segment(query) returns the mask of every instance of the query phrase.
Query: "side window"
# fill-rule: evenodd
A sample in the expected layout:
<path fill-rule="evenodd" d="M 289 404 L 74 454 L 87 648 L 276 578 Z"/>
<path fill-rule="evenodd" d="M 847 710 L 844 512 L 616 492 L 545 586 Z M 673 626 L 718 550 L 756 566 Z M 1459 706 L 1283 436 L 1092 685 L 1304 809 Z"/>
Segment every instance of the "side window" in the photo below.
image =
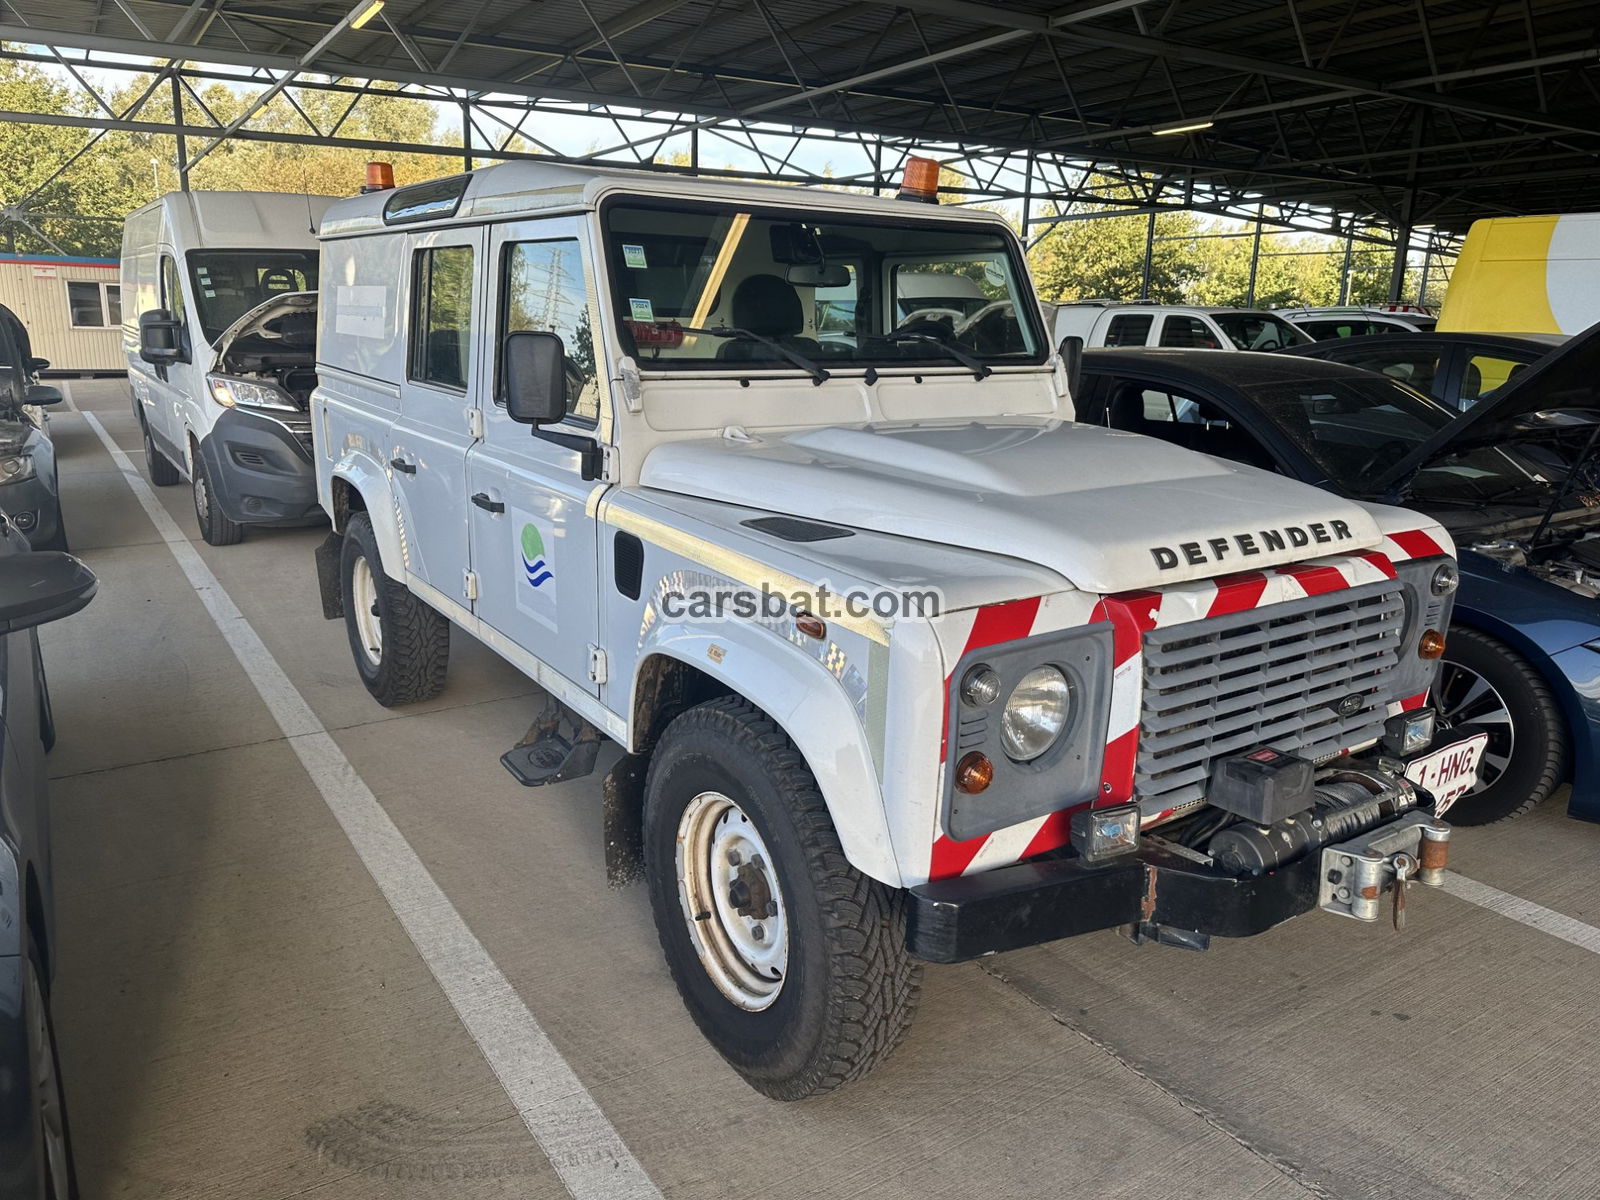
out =
<path fill-rule="evenodd" d="M 1159 344 L 1164 347 L 1173 347 L 1219 349 L 1220 345 L 1216 337 L 1201 319 L 1185 315 L 1168 315 L 1164 320 Z"/>
<path fill-rule="evenodd" d="M 1107 347 L 1128 346 L 1143 346 L 1147 344 L 1149 334 L 1154 318 L 1149 314 L 1120 314 L 1113 317 L 1108 327 L 1104 343 Z"/>
<path fill-rule="evenodd" d="M 186 310 L 178 272 L 174 259 L 169 255 L 163 255 L 161 261 L 160 306 L 170 312 L 173 318 L 181 322 L 186 319 Z"/>
<path fill-rule="evenodd" d="M 100 286 L 97 282 L 77 281 L 67 281 L 66 286 L 70 323 L 73 327 L 101 327 L 107 324 L 102 303 Z"/>
<path fill-rule="evenodd" d="M 1433 387 L 1440 365 L 1440 352 L 1402 348 L 1392 349 L 1374 347 L 1339 356 L 1339 361 L 1389 376 L 1426 394 L 1433 394 Z"/>
<path fill-rule="evenodd" d="M 122 315 L 120 289 L 120 284 L 105 284 L 104 289 L 106 306 L 107 324 L 113 326 L 120 326 L 122 322 Z"/>
<path fill-rule="evenodd" d="M 471 343 L 471 311 L 473 272 L 473 248 L 466 246 L 442 246 L 417 250 L 413 259 L 413 283 L 409 345 L 409 378 L 458 391 L 467 389 Z"/>
<path fill-rule="evenodd" d="M 561 337 L 566 357 L 566 406 L 569 417 L 591 424 L 599 419 L 599 394 L 591 317 L 581 245 L 576 239 L 516 243 L 506 246 L 503 263 L 500 344 L 507 333 L 527 331 L 553 332 Z M 504 399 L 497 389 L 496 403 L 504 406 Z"/>
<path fill-rule="evenodd" d="M 1504 385 L 1525 364 L 1513 359 L 1486 353 L 1469 355 L 1464 366 L 1458 403 L 1464 409 Z"/>

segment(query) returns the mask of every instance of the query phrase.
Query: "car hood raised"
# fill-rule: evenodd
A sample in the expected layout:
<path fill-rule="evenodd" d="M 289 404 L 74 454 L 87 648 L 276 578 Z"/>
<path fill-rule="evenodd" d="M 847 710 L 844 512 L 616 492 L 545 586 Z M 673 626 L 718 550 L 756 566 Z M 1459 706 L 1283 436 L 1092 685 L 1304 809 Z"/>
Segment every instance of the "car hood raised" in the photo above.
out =
<path fill-rule="evenodd" d="M 668 443 L 652 450 L 641 468 L 641 485 L 821 521 L 999 554 L 1049 567 L 1083 590 L 1109 594 L 1376 547 L 1384 537 L 1370 512 L 1352 501 L 1287 478 L 1185 450 L 1154 439 L 1088 425 L 1021 420 L 956 426 L 832 427 L 773 437 L 729 437 Z"/>
<path fill-rule="evenodd" d="M 218 336 L 211 372 L 226 374 L 256 371 L 263 356 L 286 360 L 303 358 L 308 365 L 314 360 L 317 292 L 291 292 L 275 296 L 243 314 Z"/>

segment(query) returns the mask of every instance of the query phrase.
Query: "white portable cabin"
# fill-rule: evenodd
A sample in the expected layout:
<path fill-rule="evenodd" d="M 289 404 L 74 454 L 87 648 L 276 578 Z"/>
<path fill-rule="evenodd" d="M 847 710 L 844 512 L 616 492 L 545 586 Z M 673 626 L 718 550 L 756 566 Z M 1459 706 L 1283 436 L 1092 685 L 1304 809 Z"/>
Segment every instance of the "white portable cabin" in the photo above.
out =
<path fill-rule="evenodd" d="M 4 255 L 0 257 L 0 303 L 11 309 L 27 328 L 33 356 L 50 361 L 50 371 L 77 374 L 121 373 L 126 367 L 121 345 L 122 320 L 117 259 L 28 255 Z"/>

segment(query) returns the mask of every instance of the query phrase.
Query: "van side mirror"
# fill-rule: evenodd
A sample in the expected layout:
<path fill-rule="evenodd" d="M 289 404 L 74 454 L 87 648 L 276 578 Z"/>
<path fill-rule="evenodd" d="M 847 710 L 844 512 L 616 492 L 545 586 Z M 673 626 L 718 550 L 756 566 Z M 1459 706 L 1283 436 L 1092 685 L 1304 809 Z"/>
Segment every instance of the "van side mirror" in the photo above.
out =
<path fill-rule="evenodd" d="M 1074 335 L 1062 338 L 1058 351 L 1068 383 L 1068 396 L 1075 396 L 1079 393 L 1083 357 L 1084 341 L 1081 337 Z"/>
<path fill-rule="evenodd" d="M 53 405 L 61 403 L 64 398 L 60 389 L 54 385 L 32 384 L 27 387 L 25 402 L 30 405 L 43 406 Z"/>
<path fill-rule="evenodd" d="M 504 397 L 508 414 L 513 421 L 536 426 L 561 422 L 566 417 L 566 377 L 564 343 L 559 335 L 545 331 L 519 331 L 506 334 L 503 344 Z"/>
<path fill-rule="evenodd" d="M 0 559 L 0 634 L 14 633 L 71 615 L 86 606 L 93 598 L 97 589 L 97 578 L 90 569 L 70 554 L 58 551 L 29 551 Z"/>
<path fill-rule="evenodd" d="M 51 364 L 50 360 L 40 357 L 30 357 L 28 360 L 28 370 L 32 373 L 36 374 L 49 368 Z"/>
<path fill-rule="evenodd" d="M 139 318 L 139 355 L 144 362 L 159 366 L 189 361 L 183 347 L 182 323 L 173 317 L 168 309 L 152 309 L 141 314 Z"/>

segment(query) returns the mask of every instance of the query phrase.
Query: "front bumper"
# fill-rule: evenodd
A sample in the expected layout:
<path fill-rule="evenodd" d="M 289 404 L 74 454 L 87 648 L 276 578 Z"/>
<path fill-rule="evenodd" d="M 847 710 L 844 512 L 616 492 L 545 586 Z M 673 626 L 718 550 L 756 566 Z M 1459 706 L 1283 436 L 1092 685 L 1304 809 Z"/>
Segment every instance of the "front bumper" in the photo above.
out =
<path fill-rule="evenodd" d="M 1071 852 L 972 875 L 936 880 L 908 889 L 907 949 L 913 956 L 930 962 L 951 963 L 1109 928 L 1130 927 L 1135 934 L 1202 948 L 1209 937 L 1251 937 L 1316 907 L 1365 920 L 1375 919 L 1381 899 L 1393 891 L 1396 861 L 1408 857 L 1411 868 L 1430 862 L 1423 850 L 1423 827 L 1433 828 L 1440 839 L 1448 838 L 1448 826 L 1415 807 L 1348 834 L 1348 840 L 1315 846 L 1288 861 L 1257 874 L 1233 874 L 1211 863 L 1205 856 L 1147 834 L 1137 851 L 1093 864 Z M 1324 867 L 1330 863 L 1349 875 L 1351 858 L 1364 861 L 1361 887 L 1353 905 L 1349 890 L 1330 885 Z M 1438 881 L 1437 856 L 1424 882 Z"/>
<path fill-rule="evenodd" d="M 213 500 L 230 520 L 244 525 L 300 520 L 319 512 L 309 419 L 292 415 L 286 421 L 231 408 L 218 418 L 212 430 L 199 444 L 213 491 Z"/>

